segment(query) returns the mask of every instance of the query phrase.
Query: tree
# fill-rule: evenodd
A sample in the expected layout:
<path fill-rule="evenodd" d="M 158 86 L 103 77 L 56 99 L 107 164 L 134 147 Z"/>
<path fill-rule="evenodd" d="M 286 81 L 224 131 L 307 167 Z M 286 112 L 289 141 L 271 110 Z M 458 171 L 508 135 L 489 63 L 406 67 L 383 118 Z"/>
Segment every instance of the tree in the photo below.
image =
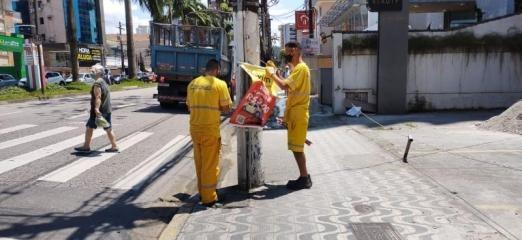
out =
<path fill-rule="evenodd" d="M 73 81 L 78 81 L 78 73 L 79 69 L 78 62 L 78 49 L 77 45 L 76 26 L 73 7 L 73 1 L 71 0 L 67 0 L 66 3 L 67 7 L 66 12 L 67 10 L 67 27 L 69 33 L 71 33 L 67 35 L 68 37 L 68 41 L 70 50 L 70 54 L 71 72 Z M 35 3 L 36 5 L 36 0 Z"/>
<path fill-rule="evenodd" d="M 139 65 L 140 71 L 145 72 L 146 72 L 145 63 L 144 64 L 144 59 L 141 52 L 140 51 L 139 58 Z"/>
<path fill-rule="evenodd" d="M 131 0 L 124 0 L 125 6 L 126 25 L 127 41 L 127 51 L 128 67 L 129 71 L 128 74 L 128 78 L 131 79 L 135 77 L 136 75 L 136 66 L 135 53 L 133 35 L 133 24 L 132 15 L 131 4 Z"/>

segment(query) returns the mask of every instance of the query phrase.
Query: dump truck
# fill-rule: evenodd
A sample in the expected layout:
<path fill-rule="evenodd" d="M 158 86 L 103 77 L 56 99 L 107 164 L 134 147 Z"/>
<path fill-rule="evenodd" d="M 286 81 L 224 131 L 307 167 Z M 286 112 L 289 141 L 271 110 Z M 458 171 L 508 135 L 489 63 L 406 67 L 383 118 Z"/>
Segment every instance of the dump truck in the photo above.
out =
<path fill-rule="evenodd" d="M 230 56 L 230 52 L 224 28 L 187 25 L 167 24 L 151 22 L 150 35 L 151 65 L 152 70 L 156 73 L 158 84 L 158 93 L 153 96 L 158 99 L 161 107 L 169 107 L 186 101 L 187 93 L 187 87 L 191 80 L 204 74 L 207 61 L 211 59 L 215 59 L 219 61 L 221 66 L 221 74 L 219 77 L 229 83 L 231 65 Z"/>

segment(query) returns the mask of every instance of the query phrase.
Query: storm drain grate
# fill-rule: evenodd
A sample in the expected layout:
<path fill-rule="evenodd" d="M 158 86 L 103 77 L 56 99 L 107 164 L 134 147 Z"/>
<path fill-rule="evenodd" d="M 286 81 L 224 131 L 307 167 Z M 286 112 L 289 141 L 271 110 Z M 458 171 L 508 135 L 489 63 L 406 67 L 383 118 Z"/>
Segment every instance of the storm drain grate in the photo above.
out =
<path fill-rule="evenodd" d="M 402 240 L 399 233 L 396 231 L 390 223 L 350 223 L 350 227 L 355 236 L 356 240 Z"/>

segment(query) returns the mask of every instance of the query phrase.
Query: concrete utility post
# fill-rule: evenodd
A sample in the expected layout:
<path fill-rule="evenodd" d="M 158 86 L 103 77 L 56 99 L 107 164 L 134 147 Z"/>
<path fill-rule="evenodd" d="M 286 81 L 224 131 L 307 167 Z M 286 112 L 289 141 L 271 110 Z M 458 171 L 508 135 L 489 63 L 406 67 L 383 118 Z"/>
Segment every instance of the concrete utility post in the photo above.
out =
<path fill-rule="evenodd" d="M 257 10 L 259 3 L 257 0 L 237 0 L 234 16 L 234 40 L 235 46 L 234 67 L 237 81 L 236 88 L 236 104 L 240 101 L 248 89 L 251 81 L 240 67 L 240 62 L 246 62 L 257 65 L 260 65 L 260 37 L 259 20 Z M 249 128 L 249 129 L 240 128 L 237 133 L 238 161 L 238 183 L 240 188 L 245 191 L 263 185 L 263 175 L 261 167 L 261 130 Z"/>
<path fill-rule="evenodd" d="M 385 2 L 376 1 L 372 1 L 381 4 L 376 6 L 376 8 L 380 7 L 384 8 L 379 13 L 379 41 L 378 56 L 377 109 L 379 113 L 388 114 L 401 114 L 407 112 L 406 105 L 408 58 L 408 41 L 409 1 L 405 0 Z"/>

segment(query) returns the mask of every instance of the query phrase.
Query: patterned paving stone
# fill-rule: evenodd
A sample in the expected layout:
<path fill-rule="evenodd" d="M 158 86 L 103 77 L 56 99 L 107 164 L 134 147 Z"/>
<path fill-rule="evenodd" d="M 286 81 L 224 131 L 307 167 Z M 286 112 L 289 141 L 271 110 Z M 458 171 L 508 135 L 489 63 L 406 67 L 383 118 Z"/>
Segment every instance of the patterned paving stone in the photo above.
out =
<path fill-rule="evenodd" d="M 195 239 L 211 235 L 224 239 L 356 239 L 350 224 L 365 223 L 390 223 L 403 239 L 411 240 L 422 239 L 507 239 L 471 212 L 462 202 L 404 164 L 396 160 L 368 141 L 364 141 L 354 132 L 348 131 L 344 128 L 327 128 L 310 132 L 310 136 L 316 143 L 305 151 L 310 159 L 309 166 L 314 183 L 313 189 L 291 192 L 284 188 L 285 182 L 270 182 L 264 190 L 252 196 L 249 206 L 244 208 L 200 209 L 192 213 L 181 232 L 178 239 Z M 264 135 L 264 141 L 271 141 L 269 132 Z M 289 161 L 275 164 L 296 164 Z"/>

